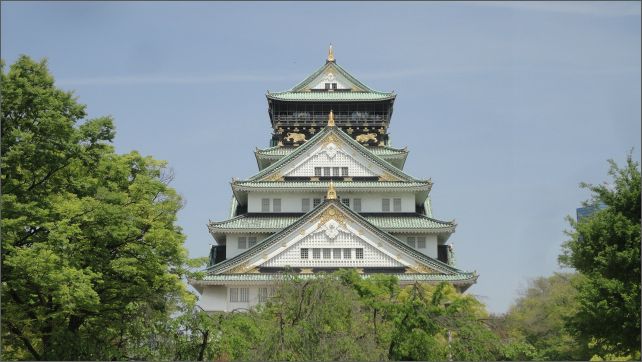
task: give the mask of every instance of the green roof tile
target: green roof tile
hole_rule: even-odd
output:
[[[455,227],[454,222],[441,221],[417,214],[402,215],[394,214],[387,216],[380,215],[374,216],[363,215],[366,220],[375,226],[389,232],[412,229],[421,230],[432,230],[438,232],[453,232]],[[245,230],[249,231],[253,229],[276,231],[284,228],[292,224],[302,216],[290,215],[274,215],[246,214],[223,221],[219,222],[210,222],[208,226],[211,232],[219,232],[235,230]]]
[[[374,101],[394,99],[397,96],[393,93],[367,92],[343,92],[339,91],[335,92],[295,92],[285,91],[287,92],[270,93],[266,94],[268,98],[276,100],[291,101]]]
[[[338,192],[342,190],[361,191],[368,192],[374,190],[396,189],[403,188],[411,191],[422,190],[429,191],[432,184],[429,179],[424,181],[332,181]],[[285,189],[310,192],[327,191],[329,185],[329,181],[235,181],[232,185],[234,189],[240,190],[253,189]]]
[[[395,273],[387,273],[385,274],[397,277],[399,281],[404,282],[424,281],[429,282],[452,281],[468,281],[473,282],[477,279],[477,275],[474,273],[438,274],[417,274]],[[257,273],[255,274],[209,274],[203,277],[202,281],[218,281],[222,282],[237,281],[248,281],[252,282],[257,281],[270,281],[281,280],[288,276],[287,274],[271,274],[265,273],[261,274]],[[296,274],[296,278],[307,279],[311,279],[317,276],[314,274]],[[377,274],[363,274],[362,278],[368,278]]]
[[[261,156],[270,157],[282,157],[291,153],[297,149],[294,147],[280,146],[277,146],[264,149],[259,149],[255,152]],[[367,147],[368,150],[374,154],[380,157],[395,157],[404,156],[409,152],[405,149],[398,149],[390,147],[380,147]]]

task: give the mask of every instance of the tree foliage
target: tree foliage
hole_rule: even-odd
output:
[[[138,324],[168,320],[177,302],[190,301],[181,278],[186,272],[186,251],[183,247],[184,236],[174,222],[182,200],[168,184],[171,178],[164,162],[132,152],[124,155],[116,154],[111,144],[115,132],[109,117],[86,120],[85,106],[78,103],[71,93],[57,89],[44,61],[37,63],[23,55],[5,72],[1,72],[2,118],[2,317],[3,357],[10,359],[107,359],[136,358],[126,351],[135,336],[127,331]]]
[[[580,274],[562,273],[557,273],[549,277],[542,277],[532,280],[528,287],[511,307],[503,319],[503,325],[506,335],[502,336],[507,343],[522,347],[521,351],[514,350],[515,354],[511,359],[526,360],[588,360],[591,356],[587,350],[587,345],[579,342],[565,326],[566,320],[574,315],[579,303],[577,299],[577,292],[574,285],[580,282],[582,278]]]
[[[611,159],[609,174],[612,178],[612,183],[595,185],[581,184],[592,192],[592,198],[586,205],[602,203],[607,207],[578,222],[568,218],[573,230],[569,232],[570,239],[564,244],[560,262],[564,265],[573,267],[586,277],[578,285],[578,304],[577,312],[570,320],[569,327],[583,340],[590,345],[592,351],[603,356],[608,353],[623,355],[639,356],[640,350],[640,222],[641,218],[640,205],[640,174],[639,165],[629,153],[625,166],[621,168]]]
[[[482,304],[470,296],[460,294],[450,284],[430,285],[416,284],[401,288],[394,276],[378,275],[365,279],[354,271],[343,270],[332,274],[318,275],[313,279],[303,278],[297,275],[286,275],[276,288],[276,294],[263,304],[247,310],[224,313],[183,315],[180,329],[185,353],[179,355],[172,351],[164,353],[179,358],[214,360],[377,360],[495,360],[504,358],[505,354],[499,339],[487,324],[487,315]],[[166,346],[177,346],[176,339],[170,338]]]

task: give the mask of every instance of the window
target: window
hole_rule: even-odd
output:
[[[230,288],[229,291],[230,298],[230,302],[237,302],[239,301],[239,297],[238,288]]]
[[[396,212],[401,212],[402,210],[401,205],[401,198],[394,198],[393,201],[393,211]]]
[[[304,212],[308,212],[310,209],[310,200],[309,198],[306,198],[302,199],[302,211]]]
[[[275,287],[271,287],[269,293],[269,297],[274,297],[276,294],[276,289]]]
[[[385,198],[383,199],[382,200],[382,211],[385,212],[390,212],[390,199]]]
[[[263,302],[267,301],[268,293],[268,288],[264,287],[260,288],[258,288],[258,300],[259,302]]]
[[[341,259],[341,249],[339,248],[334,248],[333,251],[333,259]]]
[[[361,200],[360,198],[357,198],[353,199],[353,207],[354,211],[359,212],[361,212]]]
[[[313,207],[318,207],[316,206],[320,205],[321,201],[321,199],[316,198],[314,199],[313,200]]]
[[[306,248],[302,248],[300,249],[301,251],[301,259],[308,259],[309,255],[308,254],[308,249]]]
[[[332,170],[332,176],[340,176],[340,167],[333,167]]]
[[[341,201],[345,206],[350,207],[350,199],[346,198],[342,199],[341,200]]]
[[[416,241],[415,237],[408,237],[407,240],[407,245],[413,248],[417,247],[416,246],[415,239]]]
[[[281,199],[273,199],[273,212],[281,212]]]
[[[337,83],[332,83],[331,86],[332,84],[332,89],[335,90],[337,89]]]
[[[321,249],[317,248],[313,248],[315,249],[312,249],[313,253],[313,259],[320,259],[321,255]]]
[[[343,251],[343,258],[346,259],[351,259],[351,249],[349,248],[344,248]]]
[[[330,90],[331,88],[331,83],[327,83],[323,84],[325,85],[325,90]]]
[[[426,248],[426,238],[422,236],[423,237],[417,237],[417,248],[424,249]]]
[[[320,167],[315,167],[314,170],[315,176],[321,176],[321,172],[322,168]]]
[[[341,167],[341,176],[348,176],[348,167]]]
[[[358,259],[363,259],[364,257],[364,250],[362,248],[359,248],[355,249],[355,258]]]
[[[248,302],[249,300],[249,288],[239,288],[239,301],[242,302]]]
[[[257,238],[255,237],[248,237],[247,242],[248,240],[248,248],[250,248],[256,245],[257,243]]]
[[[324,167],[323,170],[323,176],[331,176],[330,171],[331,171],[331,167]]]
[[[261,211],[264,212],[269,212],[270,210],[270,199],[268,198],[263,198],[261,201]]]
[[[329,248],[324,248],[323,251],[323,259],[330,259],[331,257],[331,249]]]
[[[239,237],[238,240],[238,249],[246,249],[247,247],[247,238],[245,237]]]

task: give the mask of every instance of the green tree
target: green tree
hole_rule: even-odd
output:
[[[2,157],[2,337],[3,359],[123,359],[136,357],[128,355],[134,342],[142,346],[149,344],[150,336],[135,336],[127,332],[135,325],[167,320],[178,304],[188,302],[190,298],[181,279],[186,272],[186,251],[183,246],[184,237],[176,223],[176,214],[181,206],[180,196],[167,184],[172,179],[165,163],[133,152],[121,155],[115,153],[111,144],[114,134],[112,120],[108,117],[86,120],[85,106],[78,103],[71,93],[57,89],[44,61],[36,62],[22,55],[5,75],[4,66],[1,73]]]
[[[603,203],[607,207],[578,222],[568,218],[573,230],[569,232],[570,239],[565,242],[560,260],[562,265],[573,267],[585,276],[584,281],[578,284],[578,312],[569,320],[569,327],[584,341],[590,344],[592,351],[602,356],[609,354],[640,356],[640,222],[641,218],[640,203],[640,174],[639,165],[629,153],[624,167],[620,168],[613,160],[609,160],[610,166],[609,174],[613,179],[611,183],[596,185],[582,183],[581,187],[589,189],[592,193],[592,198],[585,205]]]
[[[303,279],[295,275],[288,275],[278,287],[276,296],[259,309],[260,317],[264,332],[264,343],[256,350],[255,359],[280,360],[379,360],[382,353],[368,327],[367,316],[364,312],[364,306],[355,290],[343,284],[333,275],[320,276],[314,279]]]
[[[577,299],[577,292],[574,285],[580,282],[582,278],[580,274],[562,273],[557,273],[549,277],[541,277],[531,281],[529,286],[511,307],[503,319],[506,336],[502,336],[509,345],[526,347],[510,357],[522,360],[528,359],[543,360],[588,360],[591,356],[587,350],[587,345],[580,343],[566,328],[565,321],[574,315],[579,303]]]

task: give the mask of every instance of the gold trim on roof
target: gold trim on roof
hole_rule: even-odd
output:
[[[337,195],[332,181],[330,181],[330,184],[327,192],[326,199],[328,200],[332,200],[337,199]]]
[[[327,61],[329,62],[333,62],[335,61],[334,52],[332,44],[330,44],[328,52]]]
[[[328,122],[327,126],[330,127],[334,127],[335,125],[334,115],[332,109],[329,114]]]
[[[334,220],[344,227],[346,227],[346,219],[344,215],[335,207],[331,206],[321,214],[319,221],[318,228],[324,225],[331,220]]]

